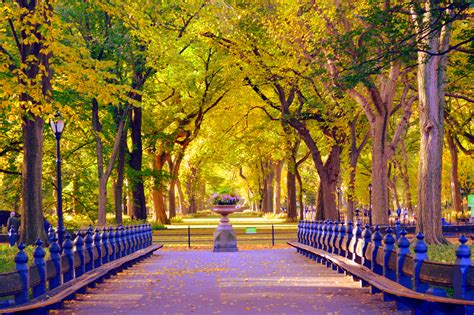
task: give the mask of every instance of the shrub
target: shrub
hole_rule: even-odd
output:
[[[184,221],[183,222],[183,217],[179,215],[176,216],[170,219],[170,222],[173,224],[179,223],[183,223]]]
[[[153,222],[149,225],[151,225],[152,230],[164,230],[168,228],[164,225],[160,223],[154,222]]]
[[[263,216],[263,218],[268,219],[282,219],[286,220],[287,218],[287,214],[285,213],[276,213],[278,214],[272,213],[264,213]]]

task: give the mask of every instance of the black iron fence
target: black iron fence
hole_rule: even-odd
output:
[[[286,244],[287,241],[294,241],[297,237],[297,227],[286,227],[282,228],[278,226],[272,225],[270,226],[262,226],[234,227],[238,243],[239,244],[248,244],[269,245],[274,246],[277,244]],[[154,231],[153,236],[153,241],[165,244],[170,244],[188,246],[213,246],[213,234],[216,228],[215,226],[209,227],[202,227],[184,226],[181,228],[177,228]]]

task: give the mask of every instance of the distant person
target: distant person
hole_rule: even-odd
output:
[[[9,233],[12,227],[13,227],[15,231],[15,233],[18,233],[19,229],[19,224],[20,224],[19,220],[16,216],[16,213],[11,211],[10,216],[7,221],[7,230]]]
[[[401,210],[399,207],[397,210],[397,216],[400,221],[401,212]]]
[[[391,215],[391,211],[392,210],[388,209],[388,217],[392,216]]]

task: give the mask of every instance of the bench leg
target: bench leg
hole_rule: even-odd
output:
[[[395,301],[395,297],[396,298],[394,295],[386,293],[387,292],[383,292],[382,295],[382,299],[384,302],[388,302]]]
[[[377,288],[373,286],[370,286],[370,294],[375,294],[383,292]]]
[[[397,297],[396,300],[396,307],[397,311],[409,311],[413,309],[413,304],[412,306],[413,301],[410,299],[409,299],[402,297]]]

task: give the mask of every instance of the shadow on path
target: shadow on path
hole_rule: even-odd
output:
[[[367,314],[396,314],[393,303],[381,302],[381,295],[370,295],[367,288],[359,288],[358,284],[350,279],[297,254],[294,249],[276,249],[272,250],[251,250],[232,253],[215,253],[208,251],[176,251],[156,252],[155,255],[99,285],[84,295],[78,295],[76,299],[65,303],[65,308],[51,314],[219,314]]]

